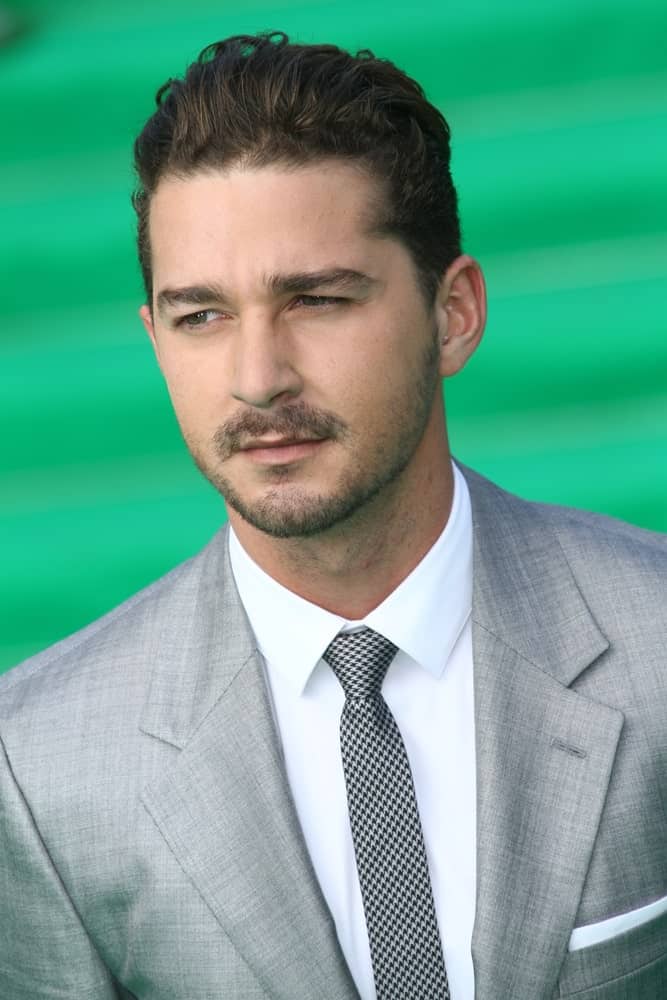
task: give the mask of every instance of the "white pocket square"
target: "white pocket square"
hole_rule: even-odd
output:
[[[568,951],[574,951],[597,944],[624,933],[649,921],[656,918],[667,911],[667,896],[634,910],[608,918],[602,921],[575,928],[569,940]]]

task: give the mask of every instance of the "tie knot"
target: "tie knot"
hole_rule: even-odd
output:
[[[379,695],[388,667],[394,658],[398,648],[383,636],[366,627],[357,631],[339,633],[329,645],[323,654],[323,658],[330,666],[342,687],[346,698],[371,698]]]

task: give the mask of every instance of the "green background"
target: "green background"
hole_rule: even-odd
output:
[[[369,46],[415,75],[449,120],[454,134],[454,169],[461,197],[466,249],[479,258],[487,274],[491,308],[486,340],[466,371],[445,386],[454,454],[521,495],[602,511],[660,531],[667,529],[667,11],[664,0],[562,0],[537,4],[534,0],[403,3],[222,2],[35,0],[13,5],[26,30],[0,50],[0,271],[0,489],[2,508],[0,670],[85,624],[201,547],[225,517],[222,502],[193,468],[179,435],[150,347],[135,315],[142,293],[133,242],[131,142],[153,106],[153,93],[167,76],[179,74],[205,44],[232,33],[281,28],[303,42],[333,41],[353,49]]]

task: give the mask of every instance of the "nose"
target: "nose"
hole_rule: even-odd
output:
[[[290,345],[284,332],[279,330],[268,318],[252,318],[239,325],[235,350],[232,396],[236,399],[250,406],[262,409],[267,408],[283,398],[298,396],[302,388],[302,379],[292,363]]]

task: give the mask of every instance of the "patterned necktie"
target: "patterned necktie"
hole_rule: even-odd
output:
[[[340,633],[322,654],[344,689],[345,701],[340,724],[341,749],[355,853],[363,901],[378,1000],[449,1000],[450,996],[417,805],[408,758],[398,727],[381,693],[382,682],[398,647],[367,627],[354,632]]]

